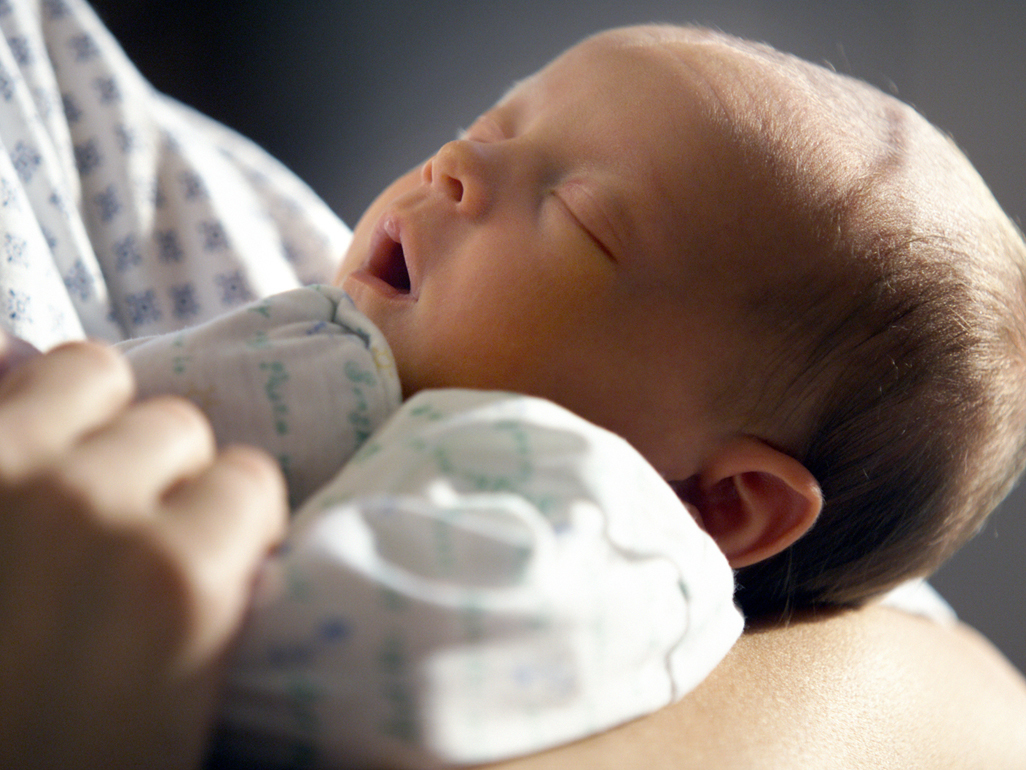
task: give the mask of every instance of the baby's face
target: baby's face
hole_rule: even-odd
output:
[[[360,220],[337,280],[385,335],[394,351],[406,397],[426,387],[468,387],[512,390],[548,398],[626,437],[668,477],[687,472],[682,448],[707,438],[705,395],[730,337],[721,271],[687,255],[704,238],[723,192],[723,150],[702,119],[709,101],[700,79],[670,50],[621,31],[585,41],[524,82],[473,123],[462,138],[446,144],[422,166],[397,179],[374,202]]]

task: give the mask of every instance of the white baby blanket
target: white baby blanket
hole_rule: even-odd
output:
[[[621,439],[546,401],[511,394],[458,391],[425,391],[407,402],[334,481],[302,507],[284,548],[263,570],[254,607],[230,682],[226,714],[231,733],[249,738],[248,749],[325,766],[419,767],[498,760],[580,738],[669,704],[696,686],[726,654],[742,630],[743,620],[732,603],[733,579],[725,558],[651,466]]]
[[[386,343],[341,291],[328,286],[293,290],[241,308],[196,328],[123,344],[145,395],[172,392],[192,398],[208,412],[221,443],[245,440],[284,458],[292,498],[301,505],[285,545],[264,569],[230,682],[221,749],[239,757],[323,766],[422,767],[445,763],[475,763],[527,753],[593,733],[669,704],[699,683],[732,647],[744,624],[732,601],[733,577],[725,558],[654,469],[623,440],[546,401],[512,394],[454,390],[423,392],[399,408],[399,384]],[[335,474],[362,443],[357,457]]]
[[[117,345],[133,364],[140,398],[164,393],[187,397],[203,409],[222,445],[229,442],[259,445],[278,459],[288,482],[290,504],[294,508],[329,481],[367,438],[400,406],[401,388],[386,340],[339,288],[315,285],[268,297],[190,329],[166,335],[140,338]]]

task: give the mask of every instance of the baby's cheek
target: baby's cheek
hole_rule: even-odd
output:
[[[418,389],[450,387],[492,389],[511,388],[511,374],[517,365],[523,363],[524,352],[511,335],[495,323],[484,319],[473,321],[467,316],[451,320],[439,319],[440,323],[432,328],[418,330],[427,334],[406,337],[397,343],[396,356],[405,391],[407,382]]]

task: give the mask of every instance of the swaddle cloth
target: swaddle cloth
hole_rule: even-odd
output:
[[[398,408],[402,396],[398,376],[387,342],[373,324],[357,310],[342,290],[325,285],[296,289],[253,302],[196,327],[159,336],[131,340],[118,345],[132,364],[140,397],[173,393],[193,400],[208,416],[219,444],[246,443],[260,446],[277,458],[287,479],[290,503],[295,508],[313,492],[329,481],[367,438]]]
[[[733,580],[726,559],[659,475],[625,441],[544,400],[505,393],[445,390],[422,392],[404,404],[334,480],[302,506],[284,547],[264,567],[227,692],[220,751],[267,766],[412,767],[478,763],[523,754],[579,738],[660,708],[694,688],[726,654],[742,630],[743,620],[732,602]]]
[[[733,604],[733,575],[720,551],[654,469],[622,439],[544,400],[515,394],[464,390],[426,391],[399,406],[400,387],[387,342],[338,288],[318,285],[273,296],[182,332],[122,343],[144,395],[172,392],[192,398],[206,412],[221,443],[243,440],[265,448],[281,460],[297,512],[286,543],[264,568],[229,687],[220,753],[261,765],[425,767],[445,763],[470,764],[519,755],[596,732],[659,708],[694,688],[735,642],[744,622]]]
[[[263,766],[357,766],[422,767],[445,763],[476,763],[527,753],[592,733],[659,708],[694,688],[729,650],[744,624],[732,601],[732,574],[724,557],[657,473],[626,442],[547,401],[513,394],[463,390],[424,391],[400,407],[399,381],[385,339],[338,288],[310,287],[272,296],[185,331],[122,343],[144,396],[172,392],[192,399],[208,414],[220,442],[247,441],[273,452],[282,462],[297,511],[286,545],[264,567],[229,686],[219,752]]]

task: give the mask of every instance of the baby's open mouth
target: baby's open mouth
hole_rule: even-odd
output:
[[[388,233],[386,237],[382,237],[375,246],[367,267],[368,272],[391,287],[398,294],[409,294],[411,290],[411,282],[403,247],[401,241]]]
[[[384,258],[380,260],[381,264],[377,268],[372,264],[372,271],[376,272],[377,276],[401,293],[410,293],[410,280],[402,245],[398,243],[392,242],[392,247],[385,250]]]

